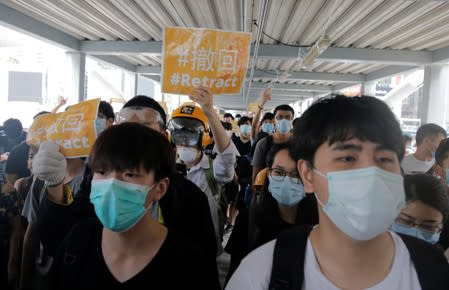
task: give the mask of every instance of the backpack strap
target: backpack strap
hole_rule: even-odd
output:
[[[248,211],[249,211],[248,218],[248,251],[251,251],[256,248],[256,244],[260,236],[259,218],[260,206],[257,202],[257,200],[256,200],[250,204]]]
[[[441,250],[435,247],[430,245],[425,242],[410,236],[399,234],[399,235],[407,248],[416,271],[422,289],[431,290],[438,290],[449,289],[449,265]]]
[[[215,198],[216,197],[220,194],[220,188],[215,179],[213,169],[213,160],[209,159],[209,168],[203,170],[205,174],[208,185],[212,192]]]
[[[299,226],[290,230],[284,231],[277,238],[273,255],[273,263],[269,286],[269,290],[301,290],[304,278],[304,264],[306,247],[309,235],[312,229],[312,226]]]

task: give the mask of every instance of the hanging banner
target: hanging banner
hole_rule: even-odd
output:
[[[60,145],[60,149],[65,157],[70,158],[85,157],[89,155],[91,148],[95,142],[97,135],[95,123],[96,122],[100,99],[96,99],[79,103],[68,107],[66,111],[62,113],[41,115],[35,120],[29,129],[27,135],[27,143],[30,145],[38,145],[47,140],[51,140]]]
[[[244,83],[250,55],[250,48],[251,34],[243,32],[235,32],[198,28],[180,28],[165,28],[164,33],[162,75],[162,92],[176,94],[189,94],[193,88],[201,86],[208,87],[213,94],[239,94]]]

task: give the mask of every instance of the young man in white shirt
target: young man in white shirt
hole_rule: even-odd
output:
[[[419,127],[416,134],[416,140],[417,148],[415,153],[408,156],[403,159],[401,166],[405,174],[424,173],[428,171],[434,165],[435,161],[435,152],[438,147],[440,142],[447,137],[446,131],[441,127],[435,124],[429,123],[430,124],[425,124]]]
[[[306,192],[314,192],[319,205],[319,224],[313,228],[298,228],[282,233],[277,239],[262,246],[251,253],[244,259],[225,289],[296,289],[315,290],[360,289],[381,290],[404,289],[410,290],[425,289],[449,289],[449,266],[441,252],[412,237],[400,236],[388,230],[405,202],[404,186],[399,164],[404,151],[400,127],[390,109],[380,100],[370,97],[351,98],[338,96],[323,99],[314,104],[304,113],[295,127],[290,154],[295,158]]]

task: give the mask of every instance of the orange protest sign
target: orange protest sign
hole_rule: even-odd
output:
[[[61,151],[65,157],[72,158],[88,156],[97,136],[95,122],[97,116],[100,99],[94,99],[70,106],[64,113],[50,114],[46,114],[41,116],[36,119],[28,130],[27,141],[29,145],[38,145],[47,140],[51,140],[60,145]]]
[[[162,80],[162,90],[164,93],[185,94],[189,94],[192,88],[202,86],[210,88],[211,93],[216,94],[239,94],[244,83],[249,59],[251,34],[242,32],[233,32],[199,28],[165,28],[164,34],[163,57]]]
[[[259,107],[259,104],[257,103],[252,102],[254,103],[249,103],[249,104],[247,108],[247,112],[251,112],[253,113],[257,112],[257,111]]]

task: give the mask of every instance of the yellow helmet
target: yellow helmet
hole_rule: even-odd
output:
[[[191,147],[201,145],[203,148],[209,144],[210,144],[209,127],[208,119],[200,107],[195,105],[194,103],[184,103],[174,111],[171,116],[168,127],[171,134],[171,141],[176,144],[182,143]]]
[[[258,174],[257,174],[253,184],[254,188],[259,187],[263,187],[265,185],[266,177],[267,179],[268,168],[265,168],[260,171],[259,170]]]

